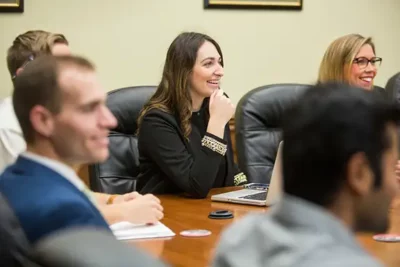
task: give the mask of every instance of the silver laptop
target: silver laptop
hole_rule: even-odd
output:
[[[282,152],[283,142],[281,141],[278,146],[278,150],[269,185],[267,189],[265,190],[243,189],[215,195],[211,197],[211,201],[229,202],[233,203],[253,205],[262,206],[270,206],[277,202],[281,196],[282,188]]]

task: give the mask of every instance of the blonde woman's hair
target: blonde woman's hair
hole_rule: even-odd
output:
[[[333,41],[329,46],[324,55],[320,65],[318,79],[318,83],[335,82],[348,82],[349,73],[351,68],[350,67],[359,51],[364,45],[369,44],[372,48],[375,54],[375,46],[372,41],[371,37],[365,37],[359,34],[350,34],[341,37]]]

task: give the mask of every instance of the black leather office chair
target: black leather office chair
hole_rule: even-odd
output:
[[[33,255],[31,246],[25,235],[25,234],[18,220],[13,211],[6,200],[0,192],[0,266],[20,267],[39,267]]]
[[[37,259],[43,266],[72,267],[129,267],[163,267],[167,265],[143,251],[137,248],[115,239],[113,235],[98,229],[84,228],[72,228],[51,234],[43,239],[38,241],[34,248],[34,252]]]
[[[388,81],[385,87],[386,89],[386,95],[388,100],[400,104],[400,72],[391,77]]]
[[[391,77],[386,84],[385,88],[386,90],[386,96],[387,100],[400,106],[400,72]],[[398,135],[400,139],[400,127],[398,130]],[[399,143],[398,150],[400,154],[400,145]]]
[[[136,177],[139,173],[139,158],[137,144],[137,138],[135,134],[137,130],[137,119],[143,106],[154,93],[157,88],[154,86],[137,86],[133,87],[128,87],[115,90],[108,93],[107,106],[118,120],[118,126],[111,132],[109,137],[110,141],[109,147],[110,155],[107,161],[100,164],[96,164],[89,166],[89,176],[91,189],[96,192],[102,192],[112,194],[123,194],[135,190],[136,184]]]
[[[246,175],[249,182],[256,182],[269,183],[275,160],[279,143],[282,139],[281,134],[281,123],[283,112],[298,99],[299,95],[304,92],[308,85],[298,84],[273,84],[259,87],[250,91],[241,98],[237,106],[235,114],[235,127],[236,145],[239,167]]]

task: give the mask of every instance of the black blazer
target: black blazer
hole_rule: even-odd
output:
[[[201,145],[201,138],[198,140],[187,140],[184,136],[180,128],[179,121],[173,114],[167,113],[158,109],[152,109],[143,118],[138,137],[138,143],[140,167],[137,189],[141,194],[150,193],[159,194],[184,192],[195,198],[205,198],[213,185],[220,167],[221,160],[225,157],[226,161],[226,175],[223,186],[234,186],[234,177],[239,171],[233,159],[233,153],[228,123],[225,127],[224,140],[207,133],[206,134],[227,145],[227,152],[224,156],[208,148]],[[239,176],[244,177],[241,173]]]

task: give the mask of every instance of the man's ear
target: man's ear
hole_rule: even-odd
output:
[[[15,75],[16,73],[16,76],[20,75],[23,70],[23,68],[19,68],[17,69]]]
[[[359,196],[367,195],[370,191],[373,185],[374,178],[374,174],[371,168],[364,152],[358,152],[350,157],[347,164],[347,182],[348,186],[353,193]]]
[[[30,120],[32,124],[33,129],[42,136],[49,137],[53,134],[54,130],[54,122],[53,115],[49,110],[44,107],[40,105],[35,105],[32,109],[30,113]]]

